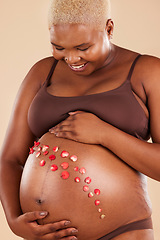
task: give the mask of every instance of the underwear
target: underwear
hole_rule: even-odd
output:
[[[142,108],[132,91],[132,87],[130,81],[134,68],[137,62],[141,55],[138,55],[132,64],[127,77],[123,84],[116,88],[112,90],[88,95],[68,97],[55,96],[47,92],[47,88],[50,84],[50,79],[58,62],[56,59],[53,64],[46,80],[43,85],[37,93],[32,102],[29,108],[28,115],[28,123],[31,130],[35,136],[39,138],[48,131],[48,130],[67,118],[69,116],[68,112],[78,111],[76,110],[82,111],[89,112],[94,114],[102,120],[129,134],[134,136],[140,139],[147,140],[149,139],[149,121],[144,112]]]
[[[152,229],[153,229],[153,227],[151,217],[150,217],[146,219],[133,222],[120,227],[104,236],[98,239],[99,240],[109,240],[115,237],[120,235],[121,234],[131,231],[137,230]]]

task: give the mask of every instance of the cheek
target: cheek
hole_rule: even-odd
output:
[[[53,47],[51,50],[52,54],[55,59],[60,60],[64,58],[64,54],[61,52],[56,51]]]
[[[93,62],[96,61],[102,58],[103,55],[106,54],[106,49],[105,48],[101,46],[97,46],[97,47],[91,50],[87,55],[87,57],[88,61],[92,61],[90,62],[94,61]]]

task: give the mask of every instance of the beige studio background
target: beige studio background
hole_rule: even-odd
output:
[[[40,59],[50,55],[49,34],[47,28],[47,12],[49,0],[16,0],[12,1],[8,0],[0,0],[0,84],[0,134],[0,147],[1,147],[9,119],[12,107],[16,94],[21,82],[33,64]],[[160,57],[160,34],[159,30],[160,16],[160,0],[136,0],[132,1],[124,0],[111,0],[112,4],[112,13],[115,24],[115,30],[113,38],[113,42],[118,45],[128,48],[132,50],[153,55]],[[148,187],[153,207],[153,220],[155,232],[155,240],[160,240],[160,234],[160,183],[150,179],[148,181]],[[0,239],[5,240],[18,240],[19,238],[12,234],[6,222],[1,205],[0,206]]]

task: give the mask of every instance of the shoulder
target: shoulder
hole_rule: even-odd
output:
[[[28,108],[32,100],[41,87],[45,81],[50,70],[55,60],[53,57],[50,57],[42,59],[33,65],[22,82],[21,84],[18,92],[16,98],[17,107],[19,106],[23,106],[22,107],[27,105],[26,109]]]
[[[55,60],[53,57],[47,57],[45,58],[40,60],[33,65],[29,71],[25,79],[33,81],[32,82],[33,85],[34,83],[39,85],[40,87],[43,84],[47,77],[47,75],[48,75],[51,68]]]
[[[143,86],[147,95],[148,95],[156,89],[157,87],[160,88],[160,59],[156,57],[148,55],[142,55],[139,59],[136,68],[136,73],[137,79]]]

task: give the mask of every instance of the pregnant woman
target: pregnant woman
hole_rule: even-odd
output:
[[[53,57],[46,58],[35,64],[29,72],[22,84],[18,93],[1,155],[0,189],[1,199],[9,226],[16,235],[28,240],[74,239],[85,240],[109,239],[122,240],[154,240],[151,216],[152,212],[150,202],[147,191],[146,176],[160,181],[160,97],[160,63],[159,59],[121,48],[111,43],[114,25],[110,17],[110,5],[108,0],[99,1],[95,0],[52,0],[49,12],[49,26]],[[152,136],[153,143],[146,142]]]

